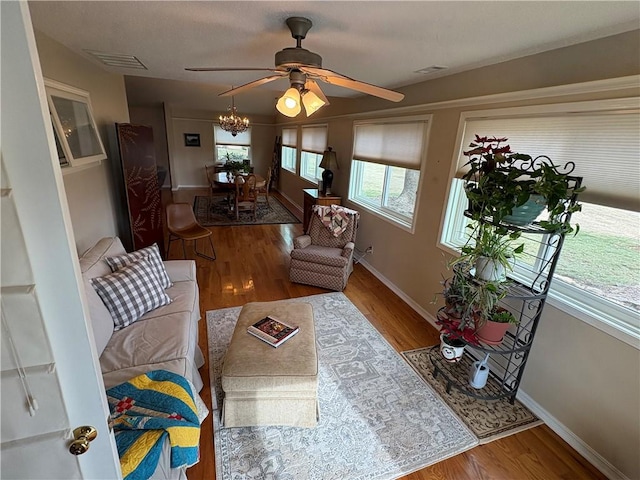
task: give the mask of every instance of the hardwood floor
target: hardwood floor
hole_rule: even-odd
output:
[[[195,256],[191,245],[187,245],[187,257],[196,259],[201,300],[200,345],[205,355],[205,364],[200,370],[205,386],[200,393],[207,405],[211,408],[205,311],[241,305],[251,301],[269,301],[325,293],[324,289],[291,283],[288,279],[288,260],[293,238],[302,233],[302,224],[222,227],[211,227],[217,260],[212,262]],[[404,477],[405,480],[524,479],[606,479],[603,475],[546,426],[544,425],[478,447]],[[356,265],[344,293],[398,352],[436,344],[439,340],[438,332],[419,315],[361,265]],[[200,449],[201,462],[188,470],[189,480],[213,480],[215,476],[215,462],[211,414],[202,425]],[[192,202],[195,195],[207,195],[207,190],[193,190],[175,192],[163,191],[163,202]],[[179,242],[173,242],[169,258],[183,258]],[[274,193],[286,204],[286,200]]]

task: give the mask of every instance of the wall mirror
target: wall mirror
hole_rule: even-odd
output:
[[[88,92],[45,78],[45,85],[48,103],[52,121],[57,150],[61,166],[65,168],[83,166],[95,163],[99,164],[102,160],[107,158],[102,142],[99,136],[92,112],[90,100]]]

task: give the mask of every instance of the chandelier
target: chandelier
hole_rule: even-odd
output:
[[[231,133],[235,137],[239,133],[241,133],[247,130],[249,126],[249,119],[246,117],[240,117],[237,112],[234,102],[234,98],[232,95],[232,101],[231,106],[228,110],[228,115],[219,115],[219,124],[222,129]]]

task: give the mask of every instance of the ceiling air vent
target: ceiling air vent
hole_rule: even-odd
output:
[[[141,63],[139,59],[132,55],[108,53],[88,50],[83,50],[87,53],[91,55],[107,66],[123,68],[142,69],[148,69],[145,65]]]
[[[416,71],[413,73],[417,73],[426,75],[434,73],[438,71],[444,70],[448,68],[447,66],[435,65],[431,65],[433,66],[426,67]]]

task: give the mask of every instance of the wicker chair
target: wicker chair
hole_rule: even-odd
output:
[[[307,234],[294,238],[294,249],[291,253],[291,257],[289,277],[292,282],[312,285],[341,292],[346,286],[350,275],[353,269],[353,253],[358,225],[359,215],[357,211],[334,205],[330,206],[324,206],[314,205]],[[321,216],[330,216],[337,212],[349,219],[345,230],[335,237],[333,232],[323,221]]]

